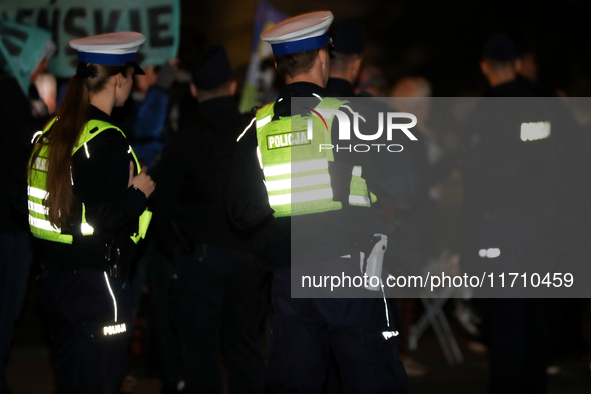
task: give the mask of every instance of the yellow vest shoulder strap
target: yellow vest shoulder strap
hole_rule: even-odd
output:
[[[90,141],[101,133],[105,130],[110,129],[117,129],[125,138],[125,135],[121,129],[108,122],[97,120],[91,120],[86,123],[77,143],[74,148],[72,154],[74,154],[78,150],[86,143]]]

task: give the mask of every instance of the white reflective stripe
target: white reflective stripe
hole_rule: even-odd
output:
[[[287,194],[271,196],[269,196],[269,201],[271,205],[279,205],[304,202],[318,200],[333,197],[333,193],[332,189],[329,188],[325,189],[321,189],[310,191]]]
[[[37,157],[35,161],[34,168],[43,171],[47,171],[48,165],[48,160],[46,159]]]
[[[94,231],[93,227],[86,223],[81,223],[81,231],[83,235],[89,235],[94,233]]]
[[[87,158],[91,158],[90,157],[87,145],[88,144],[84,143],[84,147]]]
[[[33,216],[29,215],[29,224],[33,227],[39,228],[40,229],[58,233],[62,233],[60,229],[53,226],[52,226],[50,222],[46,220],[33,217]]]
[[[237,142],[239,142],[240,140],[246,133],[250,128],[255,120],[256,120],[256,117],[254,117],[249,124],[239,136],[238,135]]]
[[[117,322],[117,304],[116,299],[112,290],[110,284],[107,273],[105,272],[104,271],[104,276],[106,281],[109,292],[113,300],[114,306],[114,322]]]
[[[269,123],[272,119],[272,115],[268,115],[268,116],[260,120],[256,121],[256,128],[258,129],[264,126]]]
[[[49,194],[45,191],[44,190],[29,186],[28,187],[28,195],[37,198],[42,199],[46,199],[48,195]]]
[[[311,94],[317,98],[322,101],[323,99],[322,97],[315,93],[313,93]]]
[[[131,153],[132,149],[131,145],[129,145],[129,147],[127,153]]]
[[[370,199],[367,197],[355,195],[350,195],[349,198],[349,202],[350,204],[367,205],[367,206],[371,205]]]
[[[382,279],[380,277],[380,284],[383,297],[383,299],[385,307],[385,313],[386,317],[387,327],[390,327],[389,313],[388,304],[387,302]]]
[[[35,132],[32,138],[31,143],[35,143],[36,140],[38,136],[39,136],[44,133],[42,132],[44,131],[38,131],[36,132]]]
[[[263,169],[263,163],[261,154],[259,146],[257,146],[256,150],[257,156],[261,169]]]
[[[361,177],[362,173],[362,168],[359,166],[355,166],[353,169],[352,174],[355,176]]]
[[[326,184],[330,184],[330,176],[327,174],[323,174],[319,175],[309,176],[283,180],[273,181],[268,181],[266,184],[268,192],[269,191],[281,190],[286,189],[293,189],[301,187],[313,186],[317,185]]]
[[[45,205],[40,204],[30,201],[28,201],[28,209],[34,211],[34,212],[46,215],[48,214],[48,207],[44,206]]]
[[[328,168],[328,160],[324,159],[320,159],[318,160],[314,160],[295,163],[285,164],[273,166],[268,166],[263,169],[265,177],[283,175],[294,173],[324,169]]]

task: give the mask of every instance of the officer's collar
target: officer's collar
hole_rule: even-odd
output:
[[[225,118],[234,115],[239,114],[237,107],[235,98],[232,96],[224,96],[210,99],[202,102],[197,106],[198,110],[199,116],[205,118],[209,119],[213,119],[221,117]]]
[[[106,122],[111,124],[117,127],[121,128],[113,119],[113,118],[95,106],[91,104],[88,109],[87,116],[88,120],[97,120]]]
[[[284,86],[280,91],[277,99],[275,103],[275,107],[274,111],[277,116],[291,116],[291,97],[311,97],[315,96],[321,99],[325,97],[329,97],[330,95],[327,90],[313,83],[307,82],[296,82]]]
[[[329,78],[327,86],[327,90],[333,95],[339,97],[355,97],[355,93],[352,84],[347,80],[340,78]]]
[[[309,97],[315,94],[319,95],[323,97],[328,96],[327,91],[323,88],[313,83],[309,82],[297,82],[290,84],[286,85],[280,90],[279,94],[279,98],[287,99],[293,97]]]

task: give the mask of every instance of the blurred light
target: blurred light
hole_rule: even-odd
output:
[[[526,141],[531,141],[543,139],[550,137],[551,127],[550,122],[534,122],[530,123],[521,123],[521,140],[525,142]]]
[[[495,258],[499,256],[500,256],[500,249],[496,248],[489,248],[486,252],[486,257],[489,258]]]
[[[501,252],[499,248],[490,248],[486,249],[480,249],[478,253],[481,258],[496,258],[500,256]]]

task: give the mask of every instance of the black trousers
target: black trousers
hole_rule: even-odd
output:
[[[115,280],[103,271],[91,269],[48,269],[43,271],[41,279],[44,307],[49,326],[49,332],[54,347],[56,374],[56,382],[59,393],[109,394],[118,393],[127,371],[128,343],[133,330],[130,287],[127,282]]]
[[[200,245],[192,256],[178,250],[175,257],[177,279],[173,293],[173,318],[177,329],[183,364],[184,378],[186,385],[182,393],[198,393],[202,394],[222,392],[222,377],[219,362],[221,352],[225,360],[229,389],[232,394],[245,393],[264,393],[263,364],[258,332],[263,310],[262,273],[256,257],[248,253],[223,248],[210,245]]]
[[[147,317],[150,330],[152,335],[151,341],[158,364],[159,377],[163,386],[167,389],[175,387],[182,378],[180,351],[176,333],[174,329],[171,311],[172,300],[171,291],[174,273],[171,261],[160,252],[157,247],[153,247],[149,257],[146,275],[146,283],[149,289],[147,297],[149,312]]]
[[[290,393],[313,394],[324,392],[330,364],[331,352],[334,354],[340,373],[344,393],[374,394],[381,393],[400,393],[405,391],[407,379],[404,368],[399,360],[397,351],[398,337],[385,338],[382,332],[395,330],[393,326],[387,327],[384,300],[380,298],[320,299],[306,298],[291,298],[291,269],[281,269],[274,272],[272,296],[274,314],[272,344],[267,376],[267,380],[274,393]],[[351,266],[358,271],[358,262]]]

